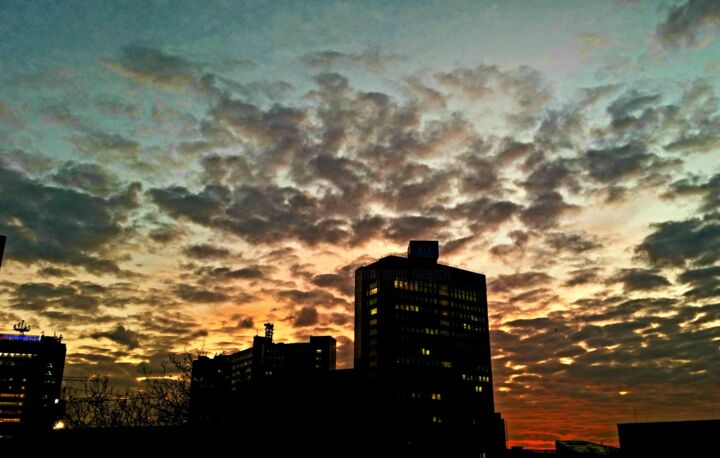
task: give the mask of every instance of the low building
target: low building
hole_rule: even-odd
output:
[[[664,456],[708,456],[717,455],[718,451],[712,452],[715,447],[714,442],[720,435],[720,418],[711,420],[675,421],[617,424],[621,453],[625,457]]]
[[[252,347],[232,354],[211,357],[201,356],[193,362],[190,398],[190,422],[195,423],[213,423],[239,420],[254,405],[288,405],[298,399],[307,399],[308,390],[315,389],[327,381],[330,372],[336,369],[336,340],[329,336],[314,336],[304,343],[277,343],[272,340],[273,326],[267,323],[265,336],[254,336]]]
[[[5,438],[25,433],[51,429],[60,415],[60,397],[66,350],[66,346],[61,341],[61,337],[37,336],[18,334],[0,334],[0,437]]]

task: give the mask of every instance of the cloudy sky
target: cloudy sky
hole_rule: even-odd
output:
[[[442,262],[484,273],[488,280],[497,407],[506,417],[511,445],[552,446],[555,439],[572,438],[616,443],[616,422],[720,417],[720,113],[719,109],[720,3],[714,0],[441,2],[99,1],[0,2],[0,233],[9,237],[0,279],[0,322],[4,333],[21,318],[39,332],[63,334],[68,345],[67,375],[107,373],[127,384],[142,374],[142,364],[157,365],[166,352],[201,349],[211,354],[246,347],[265,321],[275,321],[278,340],[298,342],[313,334],[332,334],[338,339],[340,366],[351,367],[354,267],[386,254],[404,251],[409,238],[439,239]]]

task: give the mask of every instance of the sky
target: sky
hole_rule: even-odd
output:
[[[157,368],[168,352],[201,351],[212,354],[246,348],[265,322],[275,322],[276,341],[301,342],[311,335],[333,335],[338,341],[338,367],[352,367],[354,268],[388,254],[403,252],[411,238],[440,240],[441,262],[482,273],[487,277],[496,407],[506,419],[510,445],[553,448],[555,439],[580,439],[617,444],[617,422],[720,418],[720,98],[720,3],[713,0],[632,1],[257,1],[40,1],[0,1],[0,233],[9,236],[0,277],[0,321],[4,333],[22,318],[37,332],[62,334],[68,347],[66,376],[110,375],[124,386],[136,386],[144,368]]]

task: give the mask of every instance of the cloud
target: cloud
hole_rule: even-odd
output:
[[[647,173],[651,169],[660,169],[667,163],[661,160],[657,155],[647,152],[642,144],[628,144],[621,146],[598,150],[588,150],[582,159],[591,177],[602,183],[614,183]]]
[[[0,232],[8,236],[6,257],[30,265],[38,260],[84,267],[89,272],[97,274],[124,274],[115,262],[107,258],[109,245],[125,234],[126,230],[123,226],[129,212],[138,206],[137,198],[139,184],[133,183],[125,190],[106,198],[93,196],[70,189],[53,187],[27,177],[20,173],[0,167]]]
[[[636,255],[654,267],[681,267],[687,264],[701,265],[708,265],[720,260],[720,225],[716,218],[708,217],[704,219],[693,218],[682,221],[669,221],[651,225],[654,229],[635,249]]]
[[[568,213],[579,210],[580,206],[566,203],[562,195],[557,192],[552,191],[543,193],[533,200],[530,206],[522,210],[520,214],[520,219],[528,226],[535,229],[547,229],[557,225],[561,217]]]
[[[106,67],[122,76],[141,84],[152,85],[165,90],[185,90],[195,81],[199,68],[196,64],[176,55],[169,54],[161,50],[149,47],[136,45],[129,45],[122,49],[119,57],[115,59],[102,59],[101,61]]]
[[[709,41],[706,34],[712,33],[714,29],[720,26],[720,4],[713,0],[688,0],[688,1],[671,8],[666,19],[657,26],[655,35],[663,46],[673,48],[682,46],[695,47],[701,47]]]
[[[701,177],[693,175],[676,181],[670,184],[670,189],[661,196],[665,198],[677,198],[677,197],[698,195],[702,196],[702,204],[700,208],[701,212],[713,212],[720,208],[720,174],[716,174],[705,182],[703,183]]]
[[[93,163],[84,163],[66,162],[52,177],[53,181],[68,188],[72,188],[90,193],[95,195],[106,196],[114,192],[118,192],[120,186],[119,181],[116,175],[97,164]]]
[[[231,257],[231,251],[225,248],[219,247],[209,244],[199,244],[187,246],[183,249],[183,253],[188,257],[201,260],[204,259],[225,259]]]
[[[494,293],[504,293],[519,289],[528,289],[540,285],[546,285],[553,280],[553,277],[543,272],[524,272],[522,273],[518,273],[506,275],[498,275],[488,283],[488,291]]]
[[[302,64],[310,68],[327,70],[336,68],[343,69],[350,67],[356,67],[363,68],[369,71],[377,73],[383,72],[387,65],[400,60],[398,56],[382,54],[380,48],[371,48],[359,53],[345,53],[333,50],[316,51],[304,54],[299,59]]]
[[[127,139],[121,135],[115,134],[109,134],[102,132],[90,132],[84,135],[71,137],[70,141],[78,151],[98,160],[106,160],[110,159],[119,161],[120,163],[131,164],[137,162],[141,151],[140,145],[136,141]]]
[[[562,285],[566,287],[571,287],[593,283],[600,283],[601,278],[599,274],[602,269],[598,268],[588,268],[584,269],[579,269],[568,272],[570,276]]]
[[[114,329],[102,332],[97,332],[90,334],[90,338],[97,339],[105,338],[125,346],[129,349],[137,349],[140,345],[140,334],[136,332],[126,328],[119,323]]]
[[[25,129],[26,127],[25,123],[17,115],[11,106],[5,103],[0,102],[0,118],[3,122],[12,127],[18,129]]]
[[[476,101],[483,101],[501,94],[509,96],[510,100],[520,109],[532,111],[538,110],[544,107],[551,97],[551,89],[541,74],[533,68],[524,65],[508,70],[503,70],[493,65],[480,64],[473,68],[461,67],[457,68],[451,72],[439,72],[435,74],[436,80],[444,87],[448,89],[456,96]]]
[[[301,305],[306,306],[332,308],[338,306],[345,308],[350,308],[350,303],[345,299],[335,295],[325,290],[316,288],[314,289],[304,290],[292,289],[278,290],[273,292],[276,298],[291,305]]]
[[[597,250],[604,246],[599,242],[596,237],[585,233],[572,233],[554,232],[545,235],[545,243],[551,248],[557,252],[565,251],[576,255],[590,251]]]
[[[704,299],[720,297],[720,267],[715,266],[704,268],[687,270],[678,276],[677,280],[688,285],[692,288],[684,292],[684,296],[693,299]]]
[[[13,294],[14,308],[28,310],[43,311],[52,309],[90,311],[96,310],[100,304],[100,298],[95,294],[85,294],[79,289],[71,285],[57,285],[50,283],[31,282],[18,285]]]
[[[293,325],[297,327],[303,327],[312,326],[317,324],[319,320],[319,315],[316,308],[309,306],[303,306],[296,314],[293,319]]]
[[[230,296],[223,290],[217,290],[205,289],[188,284],[177,284],[174,288],[173,292],[180,298],[185,301],[191,303],[207,303],[224,302],[230,300]]]
[[[362,256],[349,263],[337,268],[334,273],[321,274],[312,276],[311,283],[319,287],[326,288],[332,288],[347,296],[353,296],[354,292],[354,277],[356,269],[368,263],[373,261],[373,258],[366,256]]]
[[[611,279],[612,282],[618,282],[623,283],[625,292],[640,291],[649,291],[664,288],[672,284],[661,274],[659,270],[653,269],[627,268],[629,269],[622,269],[616,276]]]

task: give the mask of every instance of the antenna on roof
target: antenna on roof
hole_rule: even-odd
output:
[[[30,331],[30,326],[23,320],[22,320],[17,323],[13,325],[13,329],[17,332],[19,332],[22,336],[26,332]]]
[[[271,342],[272,342],[274,331],[274,324],[272,323],[265,323],[264,328],[265,326],[265,338],[266,338]]]

